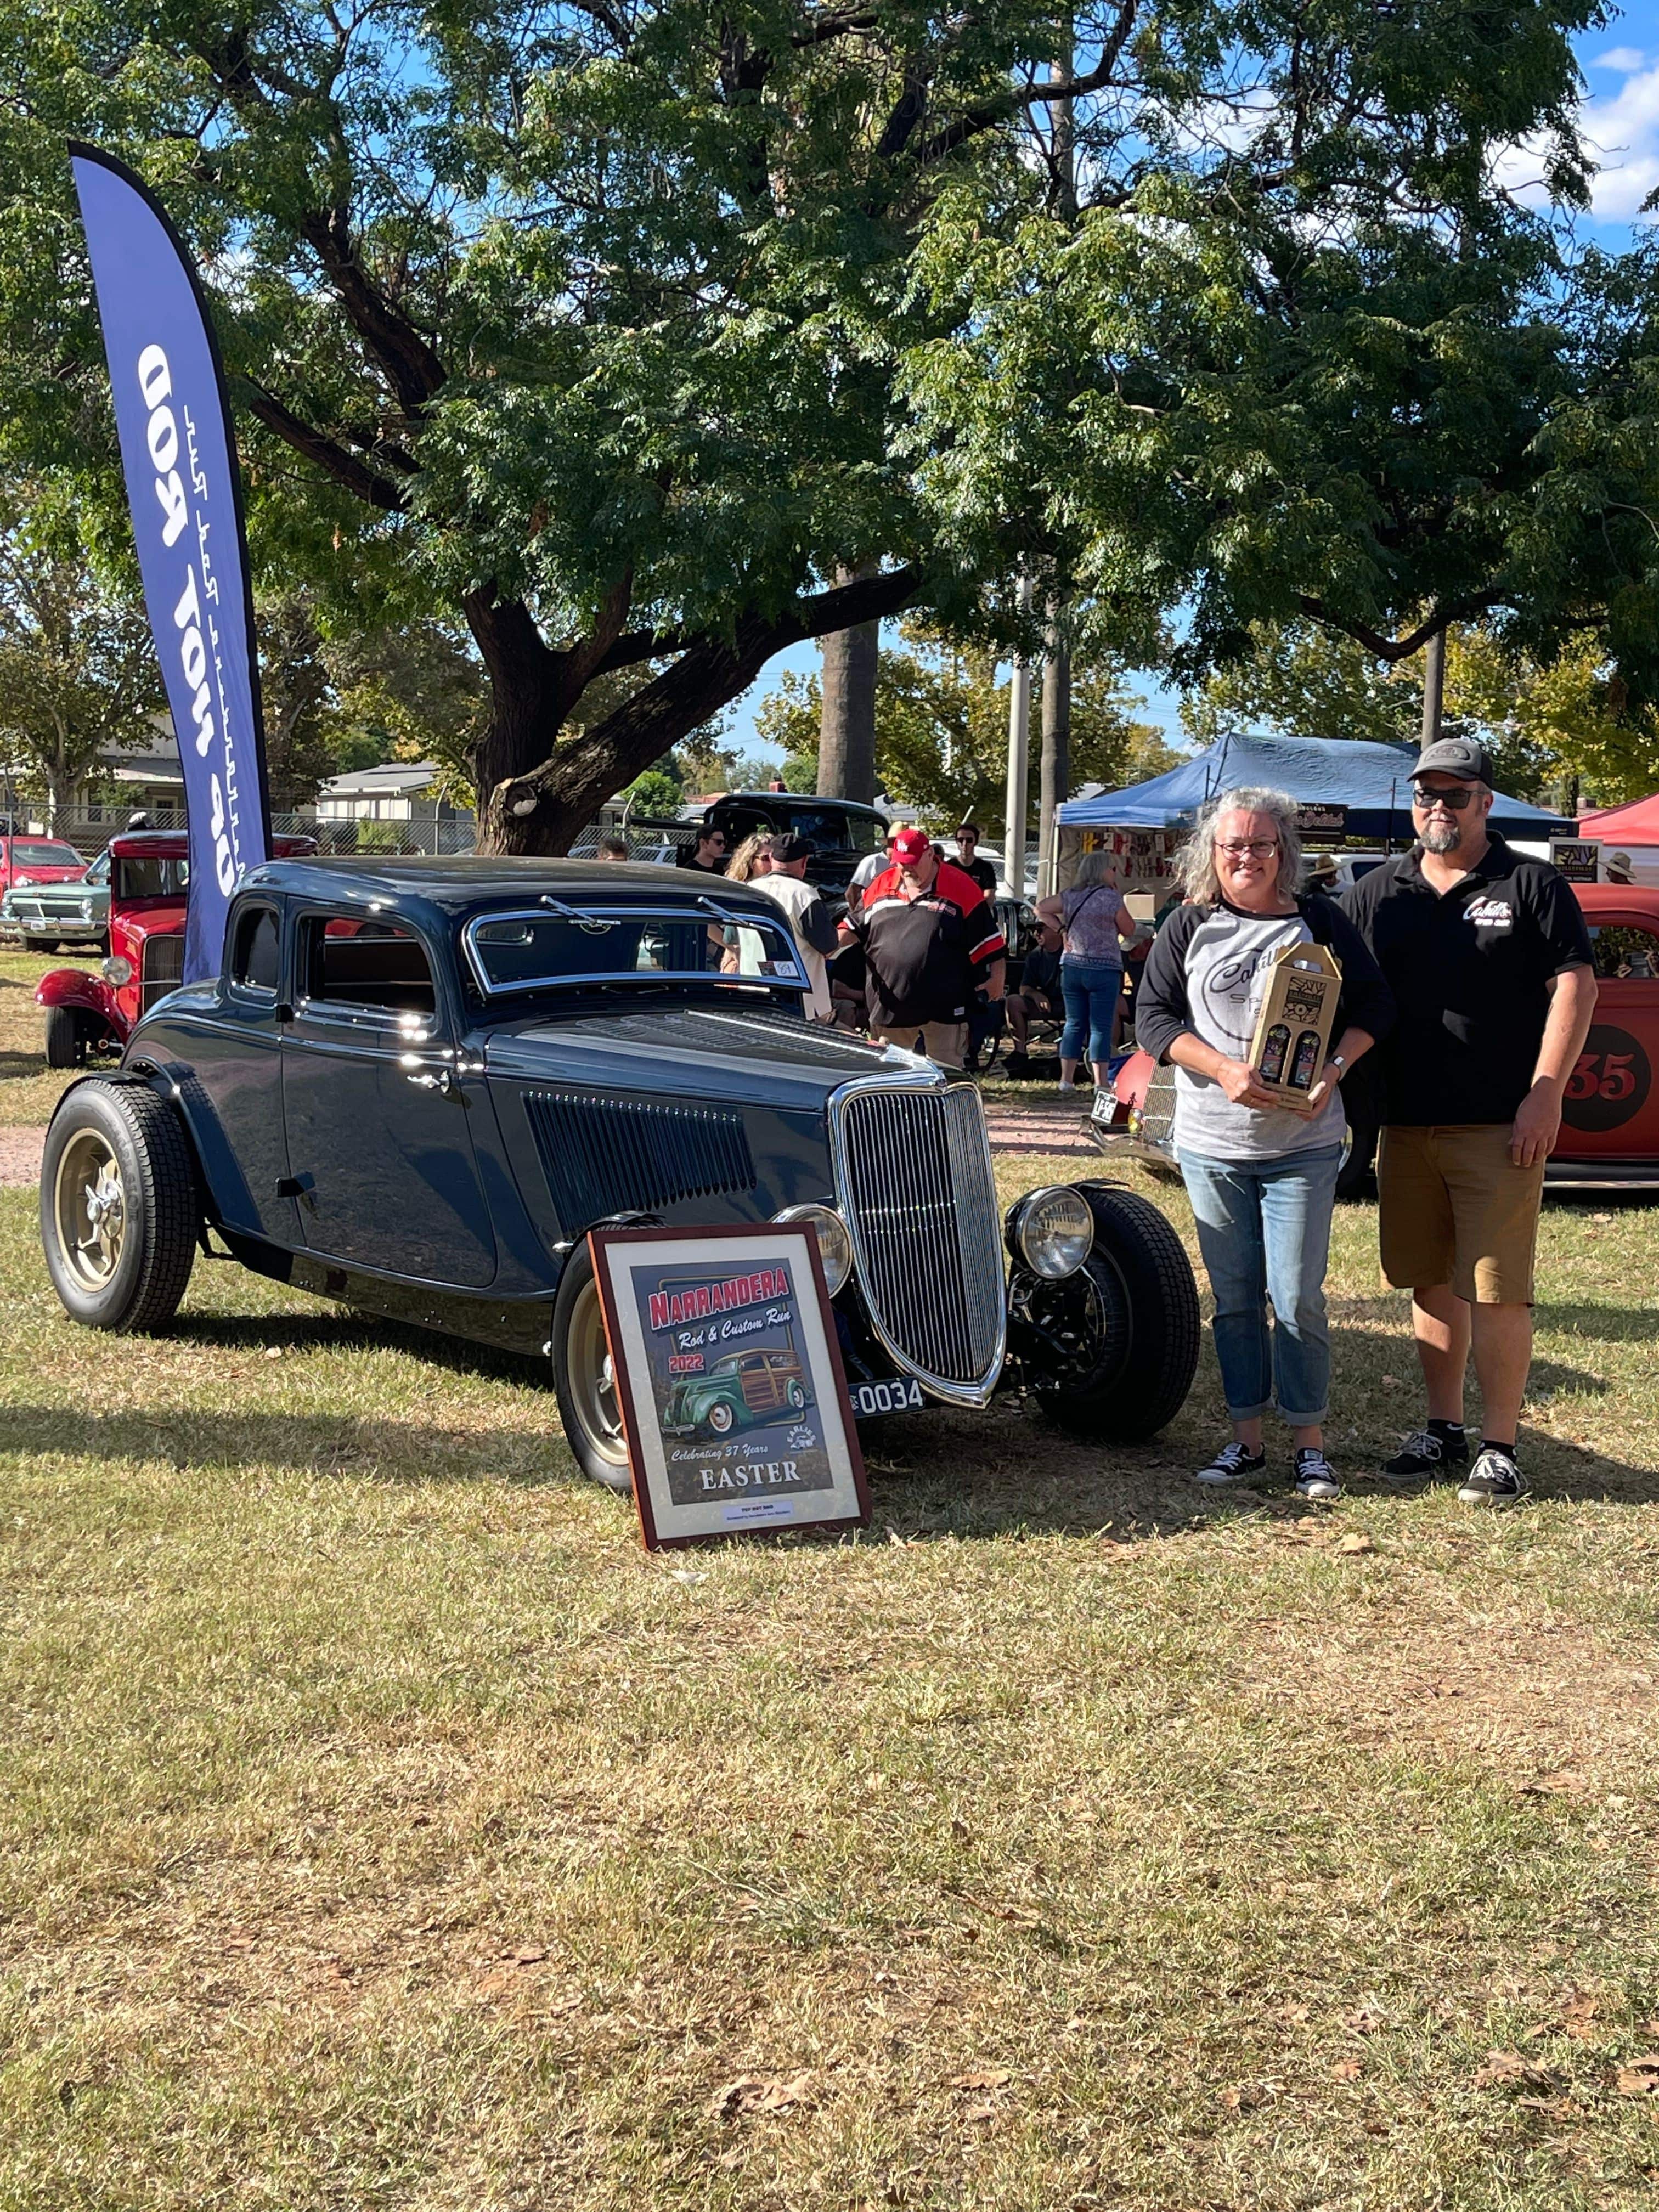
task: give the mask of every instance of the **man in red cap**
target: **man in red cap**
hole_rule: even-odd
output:
[[[976,988],[995,1001],[1004,996],[1006,945],[993,908],[979,885],[963,871],[942,860],[925,832],[910,826],[890,839],[892,864],[869,884],[860,907],[841,924],[842,940],[856,937],[866,955],[866,1012],[872,1036],[884,1042],[924,1051],[942,1066],[961,1068],[968,1048],[969,1010]]]

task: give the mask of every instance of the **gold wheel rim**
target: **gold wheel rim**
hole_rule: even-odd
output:
[[[77,1289],[90,1296],[107,1290],[119,1266],[127,1225],[125,1194],[118,1162],[107,1139],[94,1129],[82,1129],[71,1137],[59,1160],[54,1188],[54,1214],[60,1259],[66,1273]]]
[[[628,1455],[599,1298],[595,1285],[590,1281],[580,1290],[572,1310],[567,1340],[567,1377],[574,1413],[588,1448],[610,1467],[626,1468]]]

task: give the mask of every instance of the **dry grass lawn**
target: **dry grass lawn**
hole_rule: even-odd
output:
[[[65,1321],[44,1281],[28,1191],[0,1194],[0,2212],[175,2212],[218,2205],[330,2212],[792,2212],[888,2206],[1154,2212],[1549,2212],[1652,2204],[1659,2179],[1657,1922],[1659,1304],[1650,1208],[1551,1207],[1537,1395],[1525,1441],[1538,1501],[1504,1519],[1364,1487],[1319,1517],[1277,1492],[1206,1500],[1184,1474],[1215,1437],[1213,1370],[1157,1446],[1104,1454],[1057,1437],[1018,1409],[916,1418],[871,1441],[877,1522],[860,1541],[763,1540],[650,1559],[618,1503],[574,1478],[537,1373],[351,1316],[224,1266],[201,1267],[175,1329],[155,1341],[99,1339]],[[1416,1410],[1400,1302],[1376,1291],[1369,1208],[1339,1218],[1339,1459],[1360,1474]],[[1004,1163],[1010,1191],[1050,1171],[1031,1158]]]

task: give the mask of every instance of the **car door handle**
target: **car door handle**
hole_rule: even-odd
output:
[[[434,1073],[424,1072],[409,1074],[405,1079],[416,1086],[438,1091],[447,1096],[453,1088],[453,1079],[449,1069],[444,1068]]]

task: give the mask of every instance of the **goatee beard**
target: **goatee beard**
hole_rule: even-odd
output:
[[[1425,826],[1420,835],[1420,842],[1426,852],[1442,856],[1455,848],[1461,842],[1461,825],[1454,823],[1435,822]]]

